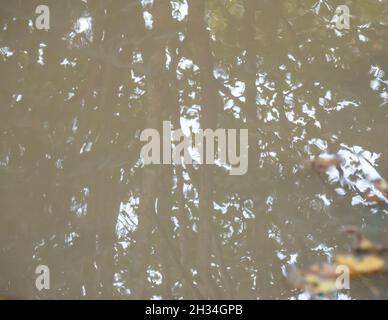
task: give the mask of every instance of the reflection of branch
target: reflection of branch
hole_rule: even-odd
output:
[[[179,263],[179,265],[188,265],[187,257],[189,256],[189,249],[190,249],[188,236],[187,235],[188,230],[189,222],[185,208],[185,198],[183,192],[184,183],[182,166],[178,165],[179,166],[175,166],[176,185],[177,199],[179,211],[178,215],[182,220],[180,224],[181,233],[180,234],[180,247],[181,253]],[[172,101],[171,108],[171,116],[174,129],[178,129],[180,126],[180,111],[179,96],[177,92],[172,90],[167,90],[170,95],[170,100]],[[171,50],[171,68],[169,74],[169,83],[171,83],[173,88],[178,88],[176,76],[176,71],[178,67],[179,57],[180,50]],[[191,288],[194,293],[196,288],[191,281],[187,283],[189,283]],[[180,45],[180,43],[175,43],[177,49]],[[185,277],[191,279],[187,274]]]
[[[192,278],[183,265],[178,254],[175,246],[170,239],[170,233],[166,224],[169,221],[171,221],[172,199],[171,191],[172,193],[173,168],[169,167],[163,166],[159,168],[160,181],[159,188],[158,215],[154,214],[154,219],[156,220],[156,224],[161,235],[164,240],[165,250],[169,251],[170,254],[173,261],[181,273],[184,279],[190,287],[197,299],[198,298],[204,298],[197,287],[193,283]],[[166,268],[169,260],[164,255],[163,262]],[[166,279],[170,275],[167,269]],[[166,189],[170,191],[166,194]],[[168,285],[168,280],[166,280],[166,284]]]
[[[218,234],[215,229],[213,222],[211,225],[213,232],[213,240],[214,250],[216,257],[219,262],[222,271],[222,275],[224,275],[225,279],[224,284],[225,282],[225,287],[226,291],[230,294],[230,298],[233,299],[235,295],[234,294],[234,287],[232,279],[229,273],[224,258],[223,260],[222,248]],[[220,279],[224,280],[223,278]]]
[[[217,88],[220,92],[224,94],[227,99],[233,100],[233,101],[235,105],[240,105],[244,107],[246,106],[246,104],[245,102],[238,99],[244,97],[244,95],[238,96],[240,97],[236,97],[230,92],[231,91],[222,84],[220,82]]]
[[[180,259],[175,249],[173,244],[170,239],[162,223],[161,222],[159,217],[155,214],[154,213],[154,218],[156,221],[157,226],[159,231],[166,243],[169,250],[171,256],[174,262],[178,268],[185,280],[192,290],[198,299],[204,299],[204,297],[201,293],[197,287],[193,282],[190,276],[186,270],[183,266],[180,261]]]
[[[146,248],[149,248],[148,238],[150,234],[152,225],[156,225],[161,237],[164,242],[173,262],[182,275],[183,279],[188,283],[196,298],[204,299],[200,291],[194,284],[190,275],[183,266],[177,253],[175,246],[171,240],[162,220],[163,217],[168,217],[171,211],[171,204],[166,197],[171,197],[171,195],[166,195],[163,189],[165,186],[163,182],[159,186],[155,181],[162,181],[164,174],[163,170],[159,170],[155,165],[148,168],[144,168],[143,182],[141,192],[139,211],[139,228],[146,225],[141,236],[142,243],[147,245]],[[161,41],[153,41],[153,38],[149,38],[144,45],[145,57],[145,62],[154,71],[147,76],[147,128],[153,128],[160,129],[161,124],[161,120],[165,115],[165,110],[161,99],[171,91],[168,85],[169,81],[169,75],[164,68],[163,58],[166,44]],[[165,1],[159,1],[154,4],[154,9],[157,14],[155,17],[156,30],[167,26],[171,18],[169,14],[169,2]],[[149,252],[144,253],[139,250],[145,251],[140,244],[137,245],[141,260],[141,267],[145,266],[145,255],[149,256]],[[160,212],[156,214],[154,205],[156,197],[160,200],[159,205]],[[171,186],[167,190],[171,193]],[[169,176],[173,173],[170,171]]]
[[[293,88],[291,88],[291,89],[285,92],[284,91],[284,96],[286,96],[292,93],[296,93],[295,92],[303,87],[303,85]]]
[[[189,0],[189,9],[187,37],[191,43],[196,43],[192,53],[194,61],[198,64],[200,71],[200,77],[202,93],[201,106],[201,127],[205,128],[214,129],[217,124],[217,117],[223,110],[223,105],[220,97],[217,91],[217,82],[213,75],[214,65],[214,60],[210,43],[210,37],[205,24],[205,0]],[[217,296],[218,291],[211,274],[211,268],[212,250],[211,246],[212,236],[211,222],[214,211],[212,197],[214,189],[213,174],[213,170],[208,166],[201,166],[199,170],[200,179],[198,191],[199,201],[198,243],[197,249],[198,267],[201,287],[206,298]]]

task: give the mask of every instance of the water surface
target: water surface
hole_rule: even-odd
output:
[[[331,262],[335,253],[349,251],[350,240],[339,231],[343,225],[356,225],[375,241],[385,243],[387,232],[387,206],[367,203],[362,196],[370,181],[379,176],[388,178],[388,50],[388,1],[361,0],[349,2],[351,28],[339,30],[332,19],[339,1],[324,0],[302,1],[259,0],[49,1],[50,30],[36,30],[35,23],[37,1],[14,1],[0,0],[0,53],[0,294],[18,298],[87,298],[144,299],[195,298],[286,299],[309,298],[309,294],[292,288],[284,277],[292,267],[302,268],[321,261]],[[224,166],[141,165],[139,133],[146,128],[161,129],[162,121],[171,121],[175,129],[224,128],[249,129],[249,169],[246,175],[232,177]],[[351,289],[340,292],[332,298],[388,298],[387,277],[378,276],[351,282]],[[301,167],[302,161],[324,153],[338,153],[344,158],[343,169],[353,187],[343,183],[335,169],[320,175]],[[50,289],[38,291],[35,286],[35,268],[42,263],[50,268]]]

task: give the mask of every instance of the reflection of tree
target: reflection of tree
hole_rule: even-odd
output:
[[[162,265],[164,286],[163,295],[171,298],[171,276],[173,268],[178,269],[186,285],[190,287],[195,297],[201,297],[200,293],[193,283],[188,271],[184,268],[177,252],[176,246],[170,238],[171,230],[169,223],[171,219],[172,201],[170,193],[172,188],[172,168],[164,166],[144,168],[141,187],[139,213],[139,226],[135,237],[136,241],[135,272],[132,276],[133,278],[135,294],[139,297],[145,297],[147,281],[145,270],[149,267],[149,260],[151,245],[150,238],[153,228],[156,227],[161,236],[163,243],[157,246],[156,251],[165,252],[161,261]],[[168,2],[156,2],[153,8],[154,16],[154,24],[153,29],[157,36],[148,38],[144,43],[144,62],[150,71],[147,75],[146,128],[155,128],[161,133],[162,119],[173,118],[177,110],[172,110],[172,116],[167,112],[169,108],[167,104],[174,96],[170,96],[169,76],[164,67],[165,63],[165,50],[169,44],[157,38],[160,34],[160,30],[168,32],[171,27],[170,8]],[[170,257],[173,264],[171,267],[168,257]],[[177,48],[169,48],[175,51]]]
[[[90,179],[90,204],[84,227],[80,229],[81,240],[90,260],[83,267],[83,276],[86,293],[95,296],[110,297],[114,295],[113,284],[115,266],[114,259],[114,249],[116,241],[116,232],[117,214],[122,196],[122,189],[120,185],[117,167],[113,165],[102,170],[96,170],[96,175]],[[99,142],[92,151],[92,158],[103,158],[105,153],[116,159],[118,150],[111,144],[115,134],[112,129],[112,111],[120,102],[118,98],[120,85],[125,82],[126,72],[123,68],[118,67],[114,64],[102,63],[99,60],[92,70],[89,81],[85,81],[88,86],[82,90],[91,92],[95,88],[99,88],[99,107],[96,112],[89,115]],[[94,18],[96,27],[94,31],[95,40],[92,44],[91,52],[108,52],[112,50],[111,43],[124,30],[121,19],[116,23],[110,23],[113,16],[119,16],[125,1],[112,3],[106,7],[108,15],[101,15],[102,3],[95,3],[96,14]],[[134,37],[134,29],[141,33],[142,25],[134,18],[130,29],[121,34],[127,37]],[[136,18],[141,12],[140,7],[133,6],[130,15]],[[103,30],[98,27],[105,26]]]
[[[214,80],[212,72],[213,68],[213,61],[204,19],[205,9],[205,1],[190,1],[190,7],[188,24],[187,41],[193,45],[193,61],[199,65],[201,77],[202,100],[201,109],[201,126],[205,128],[215,128],[217,124],[216,113],[213,109],[217,110],[221,110],[221,106],[217,93],[214,89]],[[217,295],[217,291],[213,285],[211,266],[210,268],[212,251],[212,231],[211,226],[213,222],[212,218],[214,214],[213,205],[213,193],[214,189],[213,172],[213,168],[206,166],[202,166],[199,170],[199,184],[198,188],[199,204],[198,242],[197,255],[198,269],[201,289],[206,297],[213,297]]]
[[[305,183],[298,169],[300,159],[319,152],[316,141],[336,150],[342,142],[348,145],[371,145],[371,149],[387,154],[388,146],[375,137],[386,134],[386,110],[376,107],[387,101],[387,83],[381,70],[387,72],[386,51],[387,43],[386,2],[365,1],[354,10],[353,28],[338,36],[330,23],[334,8],[341,1],[219,0],[188,0],[188,16],[178,20],[171,12],[185,1],[155,0],[152,5],[147,2],[116,0],[65,5],[65,12],[53,26],[56,36],[16,33],[24,41],[16,41],[5,32],[5,39],[15,51],[16,60],[4,59],[9,82],[24,86],[23,99],[32,103],[21,108],[4,108],[0,121],[4,154],[10,154],[10,165],[4,180],[10,193],[29,195],[20,206],[24,220],[20,230],[35,256],[62,267],[53,272],[59,279],[54,290],[64,296],[110,297],[131,294],[130,298],[149,298],[156,295],[165,298],[230,298],[289,297],[293,294],[285,288],[281,272],[293,255],[313,256],[317,253],[301,254],[302,248],[318,246],[316,242],[334,245],[332,240],[322,236],[320,229],[339,223],[335,218],[329,221],[316,207],[315,195],[328,191],[315,181]],[[202,128],[249,128],[249,175],[233,178],[218,166],[141,166],[138,161],[139,150],[138,131],[144,128],[155,128],[161,131],[162,120],[171,120],[175,129],[181,127],[180,120],[197,117]],[[91,17],[93,35],[92,40],[81,33],[69,36],[79,15]],[[119,229],[118,216],[130,214],[120,209],[129,199],[133,200],[132,224]],[[31,57],[44,39],[46,66],[36,66]],[[9,106],[14,103],[13,88],[5,87],[0,97]],[[152,29],[146,30],[143,15],[147,11],[152,17]],[[28,261],[23,261],[18,268],[19,273],[32,271]],[[8,207],[19,207],[4,194],[1,202]],[[21,213],[15,209],[7,217],[7,225],[12,229],[11,217]],[[358,109],[340,106],[346,100],[358,105]],[[372,91],[368,85],[371,80],[378,80],[379,87]],[[15,3],[7,9],[18,12],[23,9]],[[340,203],[350,210],[354,210],[344,197]],[[61,66],[66,57],[75,67]],[[13,235],[2,235],[2,242],[9,242]],[[33,235],[28,234],[28,225],[34,225]],[[359,40],[360,33],[369,38],[367,42]],[[43,85],[35,80],[45,78]],[[307,219],[311,230],[304,227]],[[200,106],[195,114],[193,105]],[[342,134],[348,130],[357,134]],[[59,238],[66,242],[58,246]]]
[[[233,217],[220,219],[214,207],[215,198],[230,199],[236,196],[242,208],[235,214],[240,215],[246,203],[253,200],[253,208],[261,208],[270,187],[289,175],[275,159],[262,157],[271,151],[275,153],[278,161],[282,162],[283,154],[294,154],[295,158],[301,156],[303,147],[293,146],[292,137],[300,134],[301,126],[288,120],[291,112],[295,117],[302,116],[299,104],[303,101],[314,105],[309,96],[297,90],[300,85],[316,90],[311,84],[314,80],[313,71],[305,73],[313,66],[306,65],[305,69],[297,69],[287,54],[292,54],[299,61],[309,60],[308,53],[304,51],[292,13],[294,9],[280,1],[275,3],[250,1],[238,2],[244,6],[244,21],[231,21],[227,14],[240,13],[239,9],[234,8],[227,13],[217,9],[216,2],[209,4],[210,10],[214,10],[215,14],[225,14],[227,18],[213,17],[213,23],[223,23],[221,27],[208,31],[204,17],[209,13],[204,1],[190,1],[184,43],[178,43],[169,36],[164,37],[160,34],[173,34],[177,26],[173,26],[168,7],[156,2],[152,10],[154,19],[153,28],[143,45],[144,62],[152,72],[146,74],[146,127],[160,128],[161,120],[172,119],[175,127],[179,127],[180,105],[183,92],[191,90],[185,86],[178,94],[177,89],[182,88],[175,74],[181,58],[190,58],[199,69],[198,76],[191,74],[195,81],[199,98],[195,101],[201,105],[200,118],[201,127],[208,128],[245,126],[228,115],[225,119],[221,95],[226,103],[229,99],[240,107],[247,120],[246,125],[253,133],[250,137],[250,145],[259,147],[261,167],[269,169],[266,173],[255,171],[257,149],[251,148],[249,157],[252,175],[244,180],[237,179],[239,187],[235,191],[231,178],[226,179],[213,167],[201,166],[198,170],[162,167],[143,168],[142,182],[140,187],[139,226],[135,236],[138,254],[133,257],[135,273],[131,273],[130,283],[139,283],[133,287],[136,297],[145,297],[160,291],[150,288],[146,278],[146,270],[149,266],[161,270],[163,277],[163,288],[160,292],[163,297],[175,297],[172,288],[177,280],[184,286],[180,292],[186,297],[232,297],[276,296],[276,290],[272,291],[270,282],[282,282],[281,266],[275,253],[283,246],[280,231],[288,228],[279,214],[266,218],[259,214],[254,219],[241,222],[245,227],[245,232],[236,232],[228,239],[223,231],[227,225],[233,224]],[[238,69],[238,80],[245,82],[245,101],[241,101],[212,75],[217,64],[229,70]],[[317,58],[314,68],[325,69],[324,50],[320,52],[315,48],[310,48]],[[196,205],[191,205],[184,190],[186,185],[197,191]],[[277,67],[283,64],[293,75],[293,83],[285,81],[285,74]],[[256,190],[250,190],[249,186],[255,177],[267,182],[267,186],[258,185]],[[229,57],[242,56],[244,69],[228,61]],[[164,52],[167,47],[171,58],[169,70],[164,69]],[[174,231],[170,221],[172,217],[178,217],[178,229]],[[326,27],[323,23],[320,27],[314,27],[318,36]],[[314,17],[311,13],[301,17],[308,23]],[[263,77],[266,86],[258,87],[256,80]],[[250,288],[253,277],[261,284]],[[265,120],[269,112],[276,121]],[[191,276],[191,267],[198,272],[198,276]],[[274,234],[276,241],[268,239],[268,234]],[[180,238],[179,250],[174,239]],[[153,230],[157,230],[159,237],[153,237]],[[230,86],[236,78],[227,79]],[[245,261],[243,266],[238,266],[238,261]],[[237,240],[240,244],[236,246],[231,244]],[[309,122],[307,127],[314,126],[314,122]],[[194,226],[198,228],[197,232],[191,231]],[[264,106],[263,100],[271,103]],[[198,289],[193,283],[198,280]],[[190,180],[184,178],[188,173]],[[296,153],[290,150],[296,147]],[[173,273],[178,270],[179,276]]]

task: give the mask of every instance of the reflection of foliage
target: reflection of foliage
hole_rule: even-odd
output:
[[[227,29],[230,24],[233,29],[233,21],[230,23],[227,22],[230,20],[239,19],[243,18],[245,11],[244,0],[220,0],[216,1],[210,1],[208,10],[209,20],[209,27],[211,31],[214,35],[218,32],[223,31]]]
[[[178,0],[166,1],[145,1],[144,9],[137,0],[109,1],[79,1],[61,8],[50,33],[24,32],[26,23],[8,18],[2,34],[4,45],[0,50],[4,71],[10,84],[2,89],[1,144],[2,203],[9,203],[10,213],[5,225],[12,225],[12,215],[22,221],[23,231],[36,226],[36,233],[26,236],[22,245],[44,241],[49,245],[34,247],[34,255],[41,257],[59,257],[64,269],[63,282],[56,292],[66,295],[82,291],[72,276],[82,270],[86,295],[110,297],[109,286],[114,274],[118,294],[139,297],[198,298],[195,288],[207,297],[288,298],[295,295],[283,286],[282,270],[296,260],[314,259],[320,255],[329,255],[338,242],[327,230],[348,220],[366,225],[376,233],[381,233],[386,207],[352,206],[357,190],[337,183],[335,191],[298,167],[301,160],[328,151],[355,148],[367,154],[372,168],[387,162],[388,147],[383,138],[386,133],[388,19],[387,1],[288,0]],[[198,125],[197,121],[207,121],[217,128],[248,128],[250,132],[249,175],[230,177],[222,166],[204,174],[200,166],[144,168],[138,159],[139,151],[138,135],[151,119],[156,122],[172,119],[176,128],[184,121]],[[358,253],[370,250],[370,243],[363,241],[354,255],[336,257],[359,273],[381,269],[381,261],[375,255],[359,258]],[[337,31],[332,21],[336,5],[349,4],[352,16],[350,30]],[[345,155],[349,178],[356,184],[365,180],[360,159]],[[316,268],[308,281],[318,291],[332,291],[332,281],[323,282],[316,277],[332,270],[328,266]],[[74,36],[74,21],[83,16],[90,17],[92,38],[82,33]],[[143,15],[145,11],[153,17],[153,29],[145,30]],[[373,193],[387,195],[386,185],[369,185]],[[12,202],[12,194],[28,195],[22,204]],[[36,64],[36,52],[44,52],[45,65]],[[315,163],[320,172],[335,162]],[[23,261],[19,270],[30,272],[30,261]],[[11,2],[16,11],[34,12]],[[40,220],[48,221],[50,228],[35,225]],[[6,234],[7,241],[14,242],[13,234]],[[69,242],[61,246],[60,235]],[[188,15],[179,10],[187,5]],[[115,232],[120,229],[118,242]]]
[[[245,13],[245,8],[246,0],[218,0],[216,1],[209,1],[207,4],[207,8],[208,26],[210,30],[212,37],[218,41],[227,45],[233,45],[232,42],[235,41],[238,34],[241,30],[242,25],[241,23]],[[233,33],[235,35],[232,37]]]

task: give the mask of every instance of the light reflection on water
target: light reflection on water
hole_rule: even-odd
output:
[[[1,5],[0,67],[2,72],[0,131],[0,180],[1,242],[0,294],[25,298],[197,298],[265,298],[304,299],[312,296],[291,288],[284,279],[290,269],[310,265],[318,261],[332,261],[334,254],[349,249],[348,239],[339,231],[342,225],[357,225],[376,241],[385,242],[387,205],[367,202],[363,196],[368,189],[378,192],[371,181],[388,177],[387,112],[387,47],[388,41],[387,0],[376,3],[365,1],[352,5],[352,26],[350,30],[336,30],[331,19],[336,1],[305,1],[299,8],[291,1],[280,2],[248,0],[234,0],[236,6],[224,8],[218,1],[208,1],[204,11],[187,1],[156,2],[132,0],[111,2],[71,1],[67,4],[49,3],[51,30],[41,33],[31,25],[32,5],[8,2]],[[170,121],[187,135],[208,124],[224,128],[248,128],[250,136],[249,169],[247,175],[230,177],[222,163],[209,169],[204,166],[161,166],[144,167],[139,159],[139,132],[150,125],[161,125],[163,120]],[[319,175],[302,167],[303,160],[337,153],[342,159],[342,173],[332,167],[327,173]],[[32,285],[35,266],[46,263],[51,269],[52,289],[39,293]],[[332,299],[377,298],[361,282],[353,281],[351,291],[338,292]],[[373,283],[386,299],[386,279],[377,277]]]

